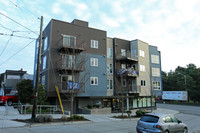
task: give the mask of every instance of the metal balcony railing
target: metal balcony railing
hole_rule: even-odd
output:
[[[81,60],[70,59],[66,60],[62,59],[63,60],[59,60],[57,63],[57,66],[58,70],[62,70],[65,71],[63,70],[74,71],[83,71],[83,66],[84,68],[83,62],[81,62]]]
[[[127,60],[138,61],[138,55],[137,57],[136,53],[130,52],[129,51],[127,52],[119,53],[116,57],[117,60]]]
[[[134,70],[131,68],[127,69],[121,69],[117,70],[117,75],[119,76],[123,75],[121,76],[126,76],[137,77],[138,75],[138,71],[136,70]]]

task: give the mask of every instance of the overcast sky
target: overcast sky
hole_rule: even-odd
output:
[[[44,29],[52,18],[70,22],[74,19],[78,19],[88,21],[90,27],[106,30],[108,37],[115,37],[130,40],[139,39],[157,47],[161,54],[162,70],[166,72],[173,70],[178,66],[186,67],[190,63],[194,63],[198,68],[200,65],[200,20],[200,0],[1,0],[0,3],[0,73],[2,73],[6,70],[19,70],[22,68],[30,74],[33,74],[35,42],[34,38],[38,38],[40,23],[39,17],[44,16]]]

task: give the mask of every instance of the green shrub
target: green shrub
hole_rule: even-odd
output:
[[[84,116],[73,115],[72,117],[69,117],[69,120],[84,120]]]
[[[136,112],[136,116],[139,117],[143,116],[143,115],[146,113],[140,110],[137,110]]]
[[[41,123],[46,122],[52,122],[53,121],[53,117],[50,115],[38,115],[36,119],[36,121]]]

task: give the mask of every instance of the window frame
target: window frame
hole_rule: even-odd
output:
[[[145,87],[146,85],[146,81],[145,80],[141,80],[141,87]]]
[[[151,57],[151,62],[155,64],[159,64],[160,63],[159,59],[159,55],[156,55],[152,54]]]
[[[47,67],[47,56],[45,54],[42,59],[42,70],[45,70]]]
[[[91,48],[99,49],[98,48],[98,41],[96,40],[91,40]]]
[[[152,81],[152,86],[153,90],[161,90],[161,82],[159,81]]]
[[[140,71],[145,72],[145,65],[140,65]]]
[[[98,83],[98,77],[90,77],[90,85],[96,85],[97,87]],[[94,83],[91,82],[94,81]]]
[[[152,76],[156,77],[160,77],[160,68],[158,68],[152,67]]]
[[[90,66],[98,67],[98,58],[96,58],[92,57],[90,60]]]
[[[121,49],[121,56],[126,56],[126,49]]]
[[[72,45],[73,47],[76,46],[76,36],[72,36],[72,35],[62,35],[63,36],[63,46],[68,46],[71,47]],[[71,38],[74,38],[74,43],[73,44],[71,44]],[[67,38],[67,41],[64,41],[65,38]],[[68,42],[65,44],[64,42]],[[67,43],[69,43],[67,44]]]
[[[107,90],[113,90],[113,80],[111,79],[107,79]]]
[[[44,40],[43,47],[43,52],[47,50],[48,44],[48,36],[46,36]]]
[[[143,50],[139,50],[139,54],[141,57],[145,57],[145,52]]]

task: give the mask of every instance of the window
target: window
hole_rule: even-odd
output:
[[[126,64],[121,64],[121,68],[124,69],[126,69]]]
[[[172,122],[172,120],[170,116],[166,116],[165,119],[164,123],[165,121],[167,123],[168,122]]]
[[[70,68],[74,67],[75,63],[75,56],[73,55],[63,55],[63,61],[62,59],[63,62],[62,63],[63,67]]]
[[[98,41],[94,40],[91,40],[91,48],[96,48],[97,50],[98,46]]]
[[[43,51],[45,51],[47,49],[48,43],[48,37],[46,37],[44,41],[43,47]]]
[[[90,77],[90,84],[93,85],[98,85],[98,77]]]
[[[112,74],[113,72],[112,64],[108,64],[107,69],[107,73],[108,73]]]
[[[45,75],[43,75],[41,81],[42,79],[41,84],[44,85],[45,85]]]
[[[145,80],[141,80],[141,86],[146,86],[146,81]]]
[[[76,37],[74,36],[67,35],[63,35],[63,46],[76,46]]]
[[[111,48],[107,48],[107,56],[108,58],[112,58],[113,56],[113,49]]]
[[[127,86],[126,81],[126,79],[123,79],[122,82],[122,87],[126,87]]]
[[[46,69],[46,56],[44,56],[43,59],[43,68],[42,66],[43,70]]]
[[[159,56],[157,55],[151,55],[151,57],[152,63],[159,64]]]
[[[152,68],[152,76],[160,77],[160,69],[158,68]]]
[[[141,57],[145,57],[145,52],[143,50],[139,50],[140,55]]]
[[[140,71],[146,72],[145,71],[145,66],[144,65],[140,65]]]
[[[98,66],[98,58],[91,58],[91,63],[90,61],[91,66]]]
[[[126,50],[125,49],[121,49],[121,56],[126,56]]]
[[[141,121],[149,123],[157,123],[159,119],[159,117],[155,116],[147,115],[146,115],[142,116],[143,117],[139,120]]]
[[[107,81],[107,89],[113,89],[113,81],[109,79]]]
[[[160,90],[161,89],[160,82],[158,81],[153,81],[153,89],[156,90]]]

